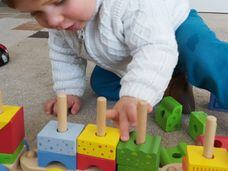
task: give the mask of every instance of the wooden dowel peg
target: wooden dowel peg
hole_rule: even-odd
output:
[[[57,97],[57,110],[58,126],[58,132],[61,132],[62,133],[67,131],[67,96],[65,94],[61,93],[62,94],[58,94]]]
[[[107,101],[105,97],[98,97],[97,100],[97,121],[96,119],[97,125],[97,136],[105,136],[106,132],[106,113],[107,105]]]
[[[205,140],[203,152],[203,156],[210,159],[213,158],[213,152],[214,144],[215,134],[216,136],[217,121],[216,117],[212,116],[208,116],[207,118],[205,134]]]
[[[0,93],[0,114],[3,113],[3,96],[1,90]]]
[[[136,144],[143,144],[145,141],[146,134],[147,118],[147,103],[145,101],[141,101],[138,103],[137,112],[137,118],[136,135]]]

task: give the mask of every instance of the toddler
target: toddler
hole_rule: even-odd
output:
[[[211,91],[218,99],[223,106],[228,106],[228,44],[217,39],[214,33],[206,26],[195,10],[190,11],[188,0],[3,0],[11,7],[28,12],[43,26],[49,29],[49,39],[50,55],[54,84],[54,90],[57,92],[65,92],[68,96],[68,106],[73,114],[77,113],[80,108],[81,102],[80,98],[84,93],[86,82],[85,75],[87,59],[93,61],[96,65],[91,77],[91,87],[98,94],[106,97],[111,100],[118,100],[114,107],[107,112],[107,117],[113,120],[116,125],[120,128],[121,134],[121,138],[124,142],[129,139],[129,126],[135,126],[136,122],[137,103],[140,98],[148,102],[148,112],[152,111],[154,106],[161,100],[166,90],[166,94],[170,94],[177,97],[180,101],[184,103],[184,109],[189,108],[189,111],[194,110],[194,106],[193,97],[190,86],[187,81],[196,86]],[[45,107],[45,111],[49,113],[55,113],[56,99],[55,98],[46,102]],[[169,82],[170,84],[169,89],[167,89]],[[174,81],[170,81],[173,76]]]

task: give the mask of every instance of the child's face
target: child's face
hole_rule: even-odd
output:
[[[79,30],[83,28],[88,20],[90,20],[94,13],[96,4],[96,0],[34,0],[24,0],[24,4],[21,0],[21,3],[16,6],[17,9],[25,11],[30,12],[41,25],[47,28],[59,29],[64,30]]]

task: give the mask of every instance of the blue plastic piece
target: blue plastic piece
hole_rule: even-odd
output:
[[[62,164],[68,169],[72,170],[76,170],[77,166],[76,165],[76,154],[73,156],[61,154],[49,152],[41,151],[38,150],[38,165],[41,167],[46,167],[53,162],[58,162]]]
[[[77,144],[76,138],[77,139],[84,127],[84,125],[83,124],[67,123],[68,129],[66,132],[61,133],[57,131],[57,121],[50,121],[41,131],[38,135],[37,138],[38,146],[38,150],[43,151],[61,154],[69,156],[75,156],[77,152],[76,150]]]
[[[208,109],[218,111],[224,112],[228,112],[228,109],[222,108],[216,98],[213,94],[211,94],[210,99],[210,101],[208,105]]]
[[[0,164],[0,171],[9,171],[7,170],[9,169],[4,166]]]

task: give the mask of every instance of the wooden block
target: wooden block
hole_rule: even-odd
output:
[[[5,166],[0,164],[0,171],[9,171]]]
[[[128,167],[133,168],[140,170],[144,170],[157,171],[159,166],[160,160],[160,149],[161,137],[159,136],[154,136],[146,135],[146,140],[144,144],[137,145],[135,142],[136,140],[136,132],[131,132],[129,141],[125,142],[120,141],[117,148],[117,164],[122,166],[128,168]]]
[[[155,120],[158,125],[165,131],[167,132],[171,132],[177,130],[178,130],[181,128],[182,110],[182,105],[173,98],[169,96],[166,96],[156,108],[155,111]]]
[[[92,124],[88,124],[77,140],[78,144],[78,153],[81,154],[97,157],[111,160],[115,160],[116,156],[116,148],[119,141],[120,135],[120,133],[118,129],[109,127],[106,127],[106,134],[104,137],[98,136],[96,135],[97,127],[97,126]]]
[[[51,152],[54,153],[61,154],[69,156],[75,156],[77,151],[77,141],[76,139],[84,128],[84,125],[80,124],[78,124],[68,123],[68,130],[65,132],[61,133],[57,131],[57,122],[55,121],[50,121],[41,131],[38,135],[37,138],[38,150],[41,151]]]
[[[74,155],[75,156],[62,154],[49,152],[45,151],[42,151],[38,150],[38,165],[41,167],[46,167],[53,162],[58,162],[62,164],[68,169],[72,170],[76,170],[77,166],[76,165],[77,161],[76,160],[76,154]]]
[[[226,136],[215,136],[214,145],[214,147],[220,148],[224,148],[228,150],[228,137]],[[204,145],[204,136],[199,136],[196,140],[196,144],[199,145]]]
[[[166,165],[165,166],[159,169],[159,171],[183,171],[182,164],[180,163],[174,163]]]
[[[16,160],[18,156],[21,152],[22,151],[24,146],[23,142],[22,142],[15,151],[14,153],[10,154],[0,153],[0,163],[3,164],[13,164]]]
[[[14,153],[17,148],[21,142],[24,138],[25,135],[24,130],[24,118],[23,109],[22,107],[14,106],[3,106],[3,108],[4,112],[0,115],[0,140],[4,140],[5,141],[0,141],[0,153],[7,153],[9,154]]]
[[[188,134],[190,135],[193,140],[195,140],[198,136],[203,134],[205,133],[206,123],[207,114],[204,112],[198,111],[200,112],[191,112],[189,124],[188,130]]]
[[[187,144],[182,142],[183,143],[179,143],[177,146],[173,147],[165,148],[166,147],[161,147],[160,164],[162,166],[163,166],[173,163],[182,163],[182,157],[186,155],[186,150]]]
[[[24,145],[23,148],[17,157],[14,163],[10,164],[4,164],[5,167],[10,171],[22,171],[21,167],[20,166],[20,158],[26,151],[26,145]]]
[[[94,167],[94,166],[98,168],[103,171],[115,171],[116,169],[116,162],[115,160],[111,160],[95,157],[81,154],[77,154],[77,168],[81,170],[85,170],[92,166]]]
[[[66,168],[61,165],[62,164],[54,163],[53,165],[53,163],[46,168],[42,167],[39,167],[38,165],[37,152],[34,150],[30,150],[32,151],[25,152],[20,159],[20,161],[21,167],[23,171],[52,171],[50,170],[55,171],[66,171]]]
[[[1,113],[0,118],[0,130],[6,126],[12,119],[17,113],[20,109],[22,107],[16,106],[12,106],[4,105],[3,108],[3,113]]]
[[[193,171],[197,170],[210,171],[228,171],[228,153],[226,149],[220,148],[214,148],[213,158],[211,159],[206,158],[202,155],[203,153],[203,147],[201,146],[193,146],[189,145],[188,147],[187,145],[187,155],[185,159],[183,159],[183,167],[185,171]]]
[[[118,164],[117,168],[118,166],[118,169],[116,170],[121,171],[151,171],[151,169],[145,168],[141,169],[143,168],[134,167],[133,165],[133,167],[124,165],[125,166],[121,165]]]

